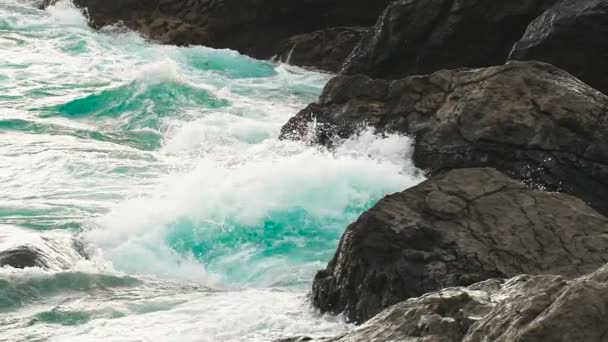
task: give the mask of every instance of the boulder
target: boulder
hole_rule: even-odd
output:
[[[558,0],[528,0],[506,1],[484,0],[397,0],[390,4],[378,21],[374,29],[369,32],[347,60],[342,71],[348,74],[362,73],[370,76],[393,79],[416,74],[428,74],[441,69],[451,69],[461,67],[483,67],[504,64],[515,42],[521,38],[529,23]]]
[[[492,278],[507,278],[522,274],[552,274],[573,277],[594,271],[608,260],[608,219],[590,208],[579,199],[563,194],[533,190],[493,169],[478,168],[454,170],[435,177],[413,188],[385,197],[348,227],[342,237],[336,252],[326,269],[318,273],[313,281],[312,303],[323,312],[343,313],[347,320],[360,324],[389,306],[407,299],[448,287],[468,285]]]
[[[0,251],[0,267],[9,266],[15,268],[22,268],[33,267],[48,268],[43,252],[32,246],[19,246],[6,250]]]
[[[322,70],[337,73],[345,60],[359,42],[363,34],[368,29],[362,28],[344,27],[346,28],[333,28],[297,35],[287,40],[280,48],[277,58],[283,62],[300,66],[316,68]]]
[[[567,0],[559,3],[547,11],[529,25],[522,39],[516,43],[509,58],[516,60],[536,60],[548,62],[573,74],[585,82],[608,95],[608,45],[605,40],[608,35],[608,0]]]
[[[295,35],[333,27],[372,26],[390,0],[367,1],[363,0],[308,0],[302,1],[262,0],[74,0],[75,5],[86,9],[93,27],[98,28],[119,22],[159,42],[178,45],[203,45],[215,48],[229,48],[254,57],[266,59],[278,54],[281,42]],[[52,4],[58,0],[45,0],[43,7]]]
[[[571,281],[558,277],[530,277],[520,284],[506,283],[502,290],[495,297],[496,304],[488,314],[471,326],[462,342],[483,342],[487,341],[506,342],[542,342],[546,341],[559,342],[581,341],[590,342],[608,342],[608,267],[604,267],[593,273]]]
[[[588,86],[566,72],[545,63],[512,61],[504,65],[491,68],[446,70],[423,76],[414,76],[392,81],[371,78],[361,75],[343,75],[330,80],[318,101],[310,105],[295,116],[283,127],[281,137],[285,139],[310,139],[316,143],[331,145],[339,138],[345,138],[357,133],[360,127],[369,125],[376,128],[378,133],[397,132],[415,137],[414,164],[431,175],[455,168],[476,167],[494,167],[531,185],[549,190],[558,190],[580,197],[601,212],[608,214],[608,97]]]
[[[465,287],[449,288],[405,301],[388,308],[361,327],[340,336],[310,341],[337,342],[387,342],[391,341],[412,342],[568,342],[576,341],[595,342],[608,342],[608,267],[604,267],[594,273],[572,280],[552,275],[520,275],[505,281],[495,279]]]
[[[31,267],[37,267],[55,271],[67,269],[87,258],[82,242],[74,238],[69,232],[61,231],[50,231],[42,232],[31,230],[9,225],[0,225],[0,267],[26,268]]]

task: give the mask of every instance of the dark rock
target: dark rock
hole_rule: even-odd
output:
[[[296,65],[315,68],[332,72],[337,72],[347,57],[358,43],[366,29],[362,28],[357,28],[347,27],[345,28],[332,28],[299,35],[292,37],[285,42],[280,49],[278,57],[281,61]]]
[[[9,225],[0,225],[0,267],[8,266],[16,268],[38,267],[51,270],[61,270],[70,268],[78,262],[88,257],[81,242],[75,239],[70,233],[57,231],[40,232]]]
[[[365,26],[372,26],[390,0],[367,1],[363,0],[307,0],[301,1],[263,0],[73,0],[76,5],[87,9],[93,27],[98,28],[120,22],[132,29],[138,31],[159,42],[180,45],[196,44],[217,48],[229,48],[257,58],[269,58],[278,53],[281,43],[292,36],[332,27]],[[57,0],[45,0],[45,6],[56,1]]]
[[[608,342],[608,268],[604,267],[592,274],[572,280],[567,280],[560,276],[544,275],[537,276],[521,275],[505,281],[491,280],[464,288],[451,288],[408,300],[388,308],[361,327],[352,332],[330,339],[324,339],[325,342],[366,342],[370,341],[433,342],[569,342],[573,341],[600,342]]]
[[[522,60],[536,60],[548,62],[573,74],[585,82],[605,93],[608,93],[608,45],[605,40],[608,35],[608,0],[567,0],[561,2],[550,9],[532,23],[528,28],[523,37],[515,46],[509,59]]]
[[[548,64],[533,62],[510,62],[502,66],[480,69],[463,69],[438,72],[428,76],[413,76],[393,81],[373,79],[360,75],[338,76],[328,83],[318,103],[311,104],[288,122],[282,129],[282,138],[300,139],[312,137],[314,142],[331,145],[335,137],[344,138],[356,133],[359,127],[367,125],[375,127],[378,132],[396,132],[415,136],[415,148],[413,159],[416,166],[433,174],[456,168],[471,167],[494,167],[530,184],[550,190],[558,190],[580,197],[603,213],[608,212],[608,97],[591,88],[569,74]],[[315,130],[311,135],[310,124],[316,122]]]
[[[16,268],[39,267],[43,268],[47,268],[48,266],[43,255],[41,251],[34,247],[30,246],[20,246],[8,250],[0,251],[0,267],[9,266]]]
[[[405,191],[386,197],[347,228],[340,242],[337,252],[325,270],[319,272],[313,282],[312,303],[324,312],[343,313],[348,320],[360,323],[372,317],[383,309],[406,299],[452,286],[464,286],[492,278],[506,278],[521,274],[555,274],[571,277],[591,272],[606,262],[608,249],[608,219],[594,211],[578,199],[562,194],[533,190],[493,169],[459,169],[443,174]]]
[[[529,23],[558,0],[525,0],[511,1],[477,0],[398,0],[390,4],[375,26],[355,50],[344,65],[343,72],[350,74],[363,73],[371,76],[393,79],[416,74],[428,74],[441,69],[449,69],[461,67],[481,67],[504,64],[514,43],[520,39]]]
[[[309,337],[294,337],[290,338],[287,338],[273,341],[276,342],[302,342],[313,341],[313,339]]]
[[[559,342],[581,341],[590,342],[608,342],[608,267],[604,267],[593,273],[568,282],[560,277],[532,277],[520,285],[510,287],[508,282],[497,295],[507,298],[500,301],[487,315],[470,327],[462,342],[482,342],[486,341],[507,342],[542,342],[546,341]]]

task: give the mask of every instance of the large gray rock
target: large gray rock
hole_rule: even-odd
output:
[[[593,273],[573,280],[568,280],[560,276],[544,275],[537,276],[521,275],[508,280],[490,280],[467,287],[450,288],[411,299],[388,308],[361,327],[341,336],[316,340],[326,342],[464,342],[567,342],[577,341],[594,342],[608,342],[608,267],[604,267]]]
[[[523,37],[515,46],[509,59],[522,60],[538,60],[548,62],[570,72],[582,80],[599,90],[608,93],[608,45],[605,40],[608,35],[608,0],[565,0],[554,6],[529,25]]]
[[[460,67],[480,67],[504,64],[514,43],[520,39],[529,23],[558,0],[527,0],[507,1],[485,0],[398,0],[391,3],[380,18],[375,27],[362,41],[343,66],[343,73],[354,74],[361,73],[376,77],[393,79],[416,74],[427,74],[442,69],[448,69]]]
[[[417,167],[428,170],[431,175],[450,169],[468,167],[493,167],[531,184],[550,190],[558,190],[580,197],[603,213],[608,212],[608,97],[588,86],[566,72],[547,64],[532,62],[510,62],[506,65],[482,69],[443,70],[428,76],[413,76],[393,81],[374,79],[361,75],[338,76],[328,83],[318,103],[313,103],[292,118],[282,129],[282,138],[309,139],[330,146],[336,138],[344,138],[355,134],[361,126],[373,126],[380,132],[396,132],[416,137],[413,160]]]
[[[506,278],[521,274],[555,274],[572,277],[591,272],[605,263],[608,258],[608,219],[593,210],[580,200],[567,195],[533,190],[493,169],[458,169],[433,178],[411,189],[386,197],[347,228],[335,254],[325,270],[319,272],[313,282],[312,303],[324,312],[343,313],[348,320],[360,323],[372,317],[386,307],[412,297],[453,286],[464,286],[492,278]]]
[[[74,0],[75,5],[87,9],[93,27],[98,28],[119,22],[159,42],[178,45],[203,45],[215,48],[229,48],[257,58],[270,58],[279,52],[283,41],[295,35],[333,27],[356,26],[372,26],[390,0],[310,0],[296,1],[274,0]],[[44,0],[46,6],[59,0]]]

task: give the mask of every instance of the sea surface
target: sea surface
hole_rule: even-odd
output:
[[[410,161],[411,138],[394,135],[378,137],[367,129],[330,152],[303,142],[278,141],[280,126],[307,104],[316,100],[330,75],[272,62],[255,60],[232,51],[193,46],[188,48],[157,45],[119,26],[91,31],[84,15],[66,1],[42,11],[33,0],[0,0],[0,250],[27,244],[44,252],[48,268],[0,268],[0,341],[266,341],[296,335],[329,336],[352,328],[339,317],[318,314],[307,299],[314,274],[328,263],[346,226],[387,193],[400,191],[423,180]]]

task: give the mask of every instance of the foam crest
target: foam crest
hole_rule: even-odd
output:
[[[279,234],[271,238],[268,225],[280,225],[282,230],[291,224],[325,234],[325,243],[334,244],[347,223],[386,193],[402,190],[419,182],[421,178],[407,160],[410,150],[410,138],[399,136],[376,137],[370,132],[365,132],[360,136],[347,141],[341,148],[333,152],[306,146],[302,144],[268,139],[259,144],[249,145],[235,143],[226,145],[214,143],[215,149],[204,153],[193,170],[167,176],[152,197],[136,198],[123,203],[96,223],[102,228],[88,231],[86,239],[102,250],[119,268],[132,266],[133,260],[154,258],[156,270],[147,267],[145,271],[167,275],[167,271],[194,262],[223,262],[225,257],[249,246],[254,251],[240,261],[249,260],[252,268],[264,266],[272,257],[265,259],[257,255],[272,250],[263,245],[282,243],[291,237]],[[220,241],[231,234],[240,235],[231,246]],[[320,254],[307,260],[311,263],[324,261],[327,250]],[[225,256],[209,253],[225,247]],[[282,267],[275,267],[276,274],[290,271]],[[263,234],[265,238],[252,237],[247,234]],[[279,253],[275,256],[279,259],[290,256]],[[296,245],[294,253],[305,247]],[[204,268],[199,264],[199,274]],[[201,260],[191,259],[199,255]],[[184,243],[192,249],[183,248]]]
[[[71,0],[57,1],[54,5],[46,7],[46,11],[50,14],[51,19],[56,23],[62,25],[84,27],[88,27],[88,20],[83,13],[75,6]]]

